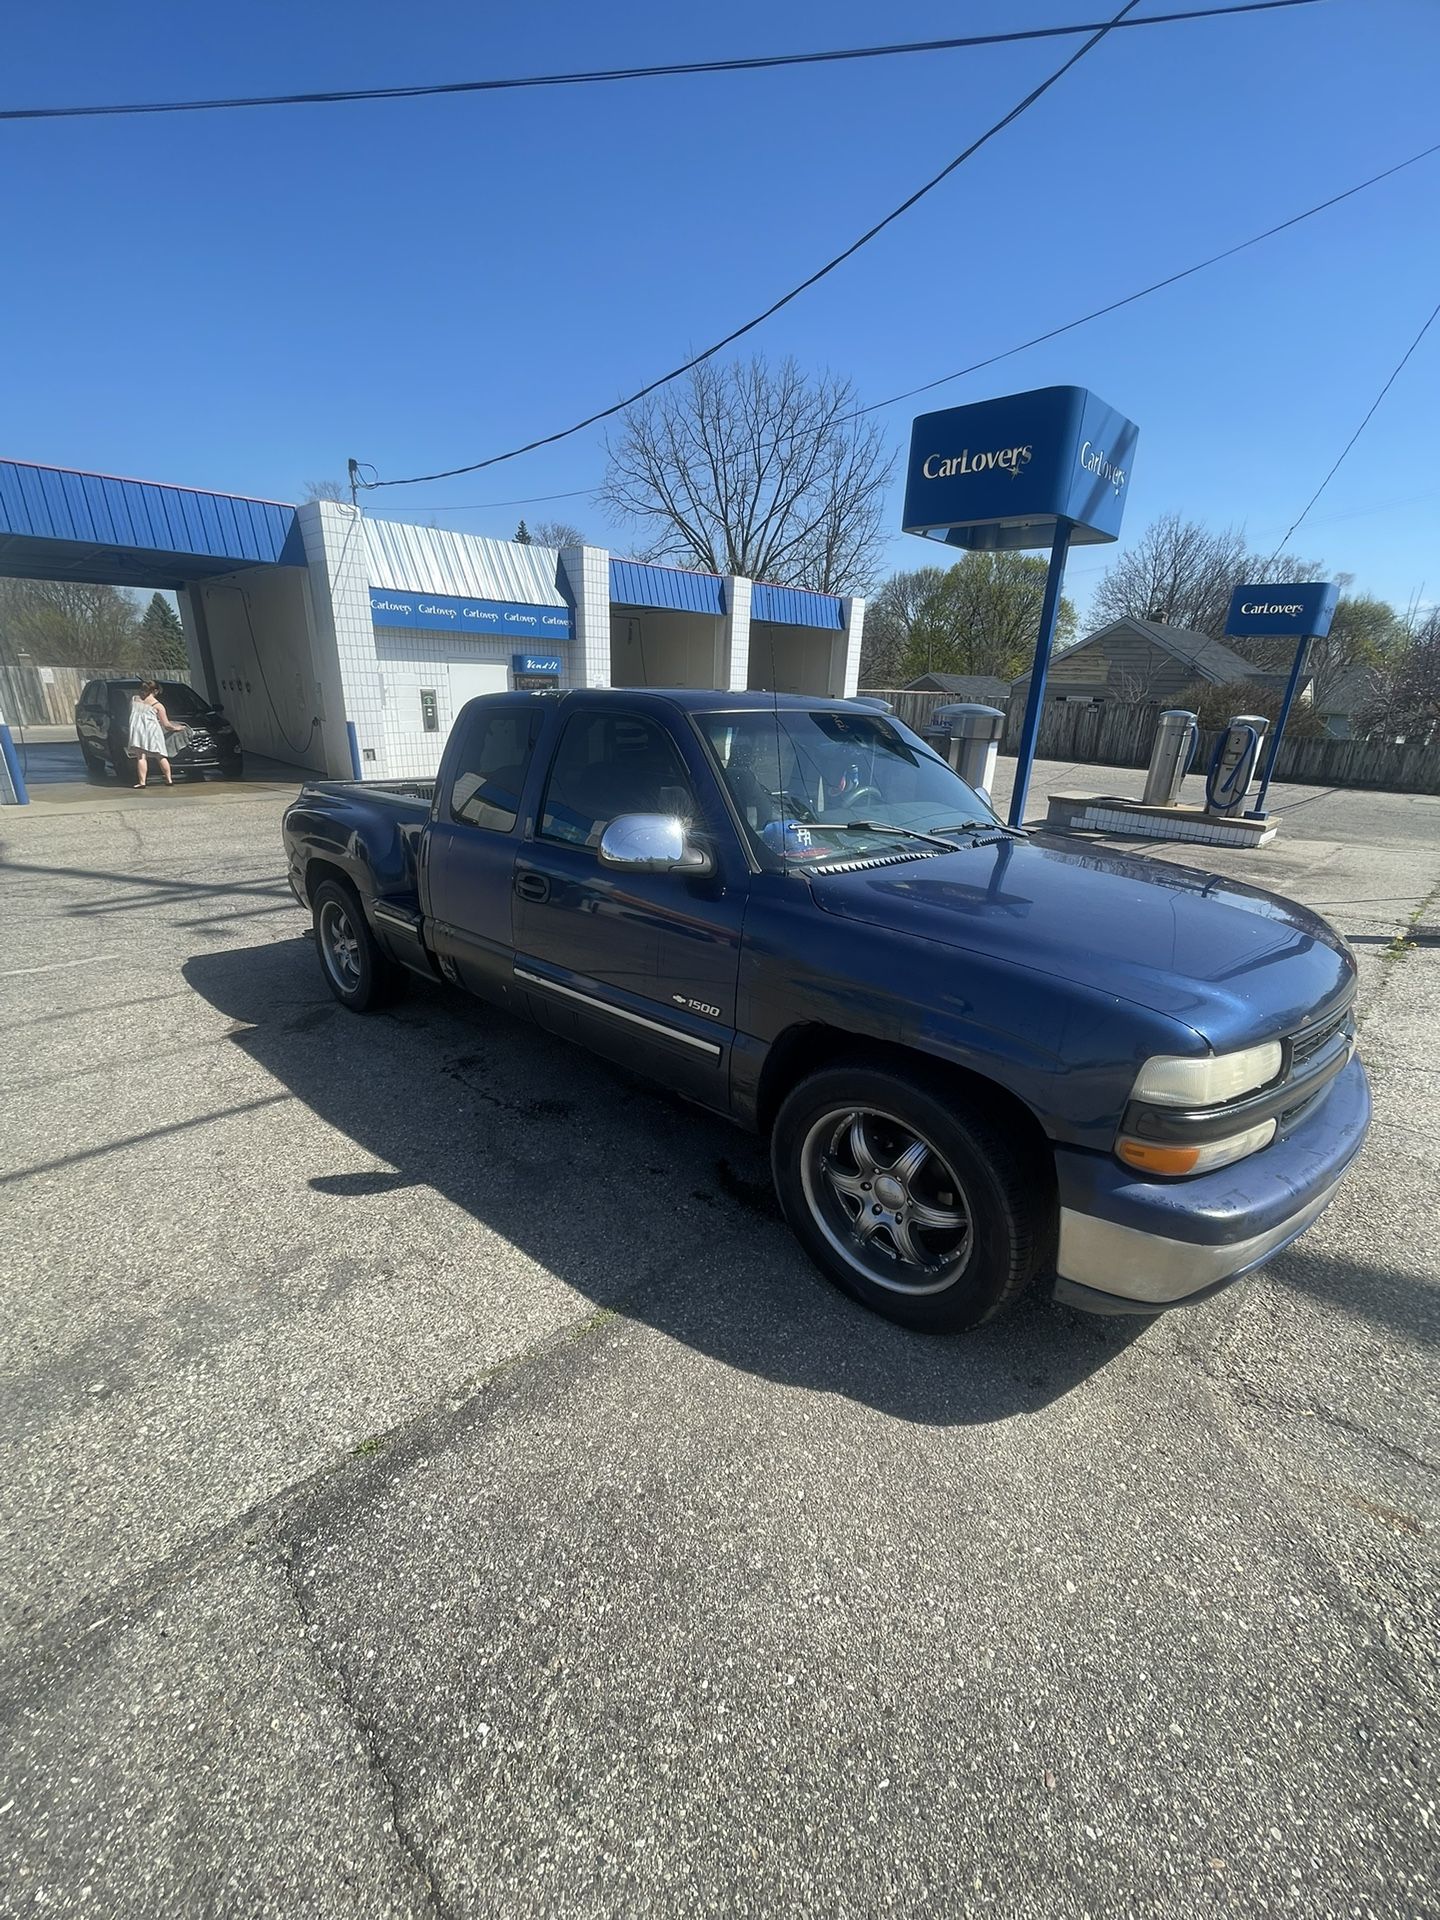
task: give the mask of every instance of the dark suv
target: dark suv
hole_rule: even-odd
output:
[[[243,750],[234,729],[219,707],[209,705],[197,691],[181,681],[159,680],[159,698],[171,721],[187,729],[186,743],[169,756],[176,774],[200,775],[213,769],[228,778],[240,778],[243,771]],[[133,783],[135,774],[127,753],[131,700],[143,682],[138,678],[89,681],[75,709],[76,730],[87,769],[98,776],[108,764],[120,779]]]

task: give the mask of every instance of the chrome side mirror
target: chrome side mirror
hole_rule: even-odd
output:
[[[682,871],[689,874],[708,874],[712,864],[709,853],[688,842],[684,824],[676,817],[659,814],[635,813],[619,815],[605,827],[599,845],[599,859],[606,867],[632,872]]]

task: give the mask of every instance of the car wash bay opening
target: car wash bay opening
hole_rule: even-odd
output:
[[[435,773],[450,723],[469,697],[513,687],[656,686],[784,691],[849,697],[858,683],[864,600],[614,558],[597,546],[551,549],[373,518],[356,508],[329,502],[289,504],[13,461],[0,461],[0,576],[68,580],[176,593],[195,687],[225,709],[247,751],[329,777],[427,777]]]

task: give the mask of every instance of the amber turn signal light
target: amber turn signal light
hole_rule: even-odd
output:
[[[1200,1158],[1200,1148],[1196,1146],[1181,1146],[1159,1145],[1128,1138],[1120,1142],[1117,1149],[1119,1158],[1128,1165],[1143,1171],[1173,1175],[1185,1174],[1194,1171]]]

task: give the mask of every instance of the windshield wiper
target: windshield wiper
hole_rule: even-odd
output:
[[[951,833],[975,831],[993,831],[1012,835],[1021,839],[1030,838],[1028,830],[994,820],[970,820],[936,830],[941,833]]]
[[[930,844],[948,852],[955,850],[954,843],[935,834],[911,828],[863,820],[849,820],[842,822],[829,822],[819,821],[811,823],[825,831],[856,832],[862,831],[884,836],[909,838]]]

